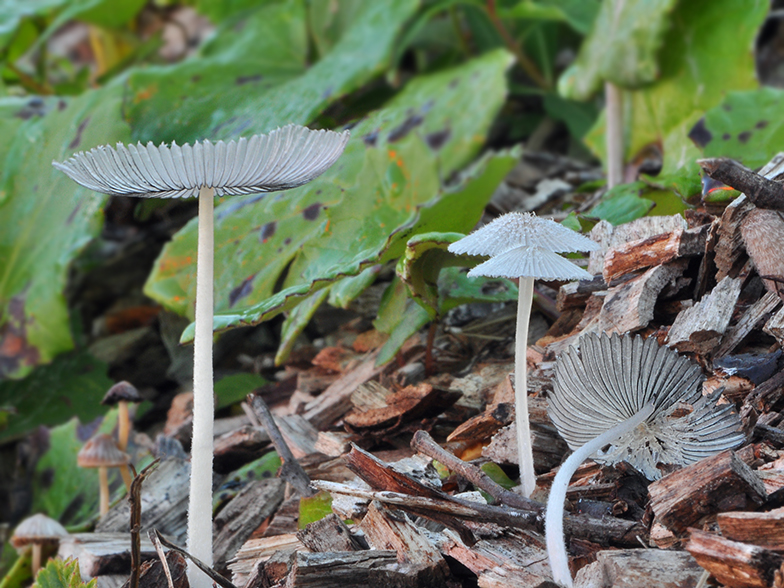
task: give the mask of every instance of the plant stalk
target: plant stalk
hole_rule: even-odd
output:
[[[108,468],[104,466],[98,467],[99,473],[99,513],[101,518],[108,513],[109,507],[109,496],[108,473]]]
[[[188,524],[188,551],[208,566],[213,564],[212,543],[212,502],[214,401],[213,396],[213,353],[212,349],[213,327],[214,226],[214,188],[202,187],[199,194],[198,236],[197,253],[197,284],[195,316],[194,363],[193,392],[194,396],[192,445]],[[188,563],[188,578],[191,588],[211,588],[212,582],[193,565]]]
[[[570,480],[583,461],[608,444],[632,430],[647,419],[654,411],[654,404],[650,402],[630,418],[613,427],[574,451],[560,467],[553,481],[547,503],[545,518],[545,532],[548,557],[554,581],[561,586],[572,588],[573,584],[568,564],[568,558],[563,529],[563,513],[567,490]]]
[[[118,404],[118,448],[125,453],[128,443],[130,430],[130,419],[128,405],[128,401],[121,400]]]
[[[536,486],[536,478],[534,469],[527,400],[527,366],[526,357],[529,320],[532,305],[534,277],[520,277],[518,285],[518,304],[515,349],[515,414],[517,437],[518,458],[520,470],[521,492],[524,497],[530,497]]]
[[[623,142],[623,96],[619,87],[610,82],[605,82],[606,114],[606,139],[607,161],[607,188],[611,188],[623,182],[624,147]]]

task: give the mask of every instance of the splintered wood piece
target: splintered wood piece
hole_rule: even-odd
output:
[[[745,196],[741,195],[731,202],[723,212],[716,230],[714,250],[715,255],[714,260],[717,271],[715,280],[719,281],[728,276],[735,277],[745,261],[745,250],[740,228],[743,220],[748,213],[756,208]]]
[[[269,445],[270,441],[269,435],[263,429],[249,425],[245,425],[214,439],[214,469],[219,473],[226,474],[251,461],[258,458],[263,450]]]
[[[131,541],[128,533],[75,533],[61,539],[58,550],[58,556],[62,559],[74,558],[78,560],[80,570],[84,578],[90,578],[110,574],[130,574],[130,555]],[[142,539],[140,544],[141,548],[140,555],[143,562],[158,557],[154,547],[148,539]]]
[[[599,551],[596,555],[597,561],[578,571],[575,581],[576,588],[635,588],[654,585],[658,588],[680,588],[686,586],[696,586],[702,574],[703,570],[692,555],[681,551],[669,551],[658,549],[628,549],[622,550]]]
[[[322,431],[318,433],[316,442],[314,447],[316,451],[331,457],[337,457],[345,453],[350,450],[350,443],[351,435],[346,433],[329,431],[326,432]]]
[[[252,569],[245,582],[242,584],[243,588],[265,588],[278,587],[283,588],[286,579],[293,564],[297,551],[293,549],[287,549],[274,552],[268,559],[255,562]]]
[[[547,425],[530,422],[532,448],[535,470],[540,473],[546,472],[561,463],[564,456],[569,450],[568,446],[552,425]],[[518,464],[516,436],[516,424],[513,423],[499,431],[492,437],[492,441],[482,449],[482,456],[494,462],[501,464]]]
[[[716,347],[727,329],[741,290],[742,280],[725,277],[715,288],[692,307],[684,310],[678,314],[668,333],[667,344],[683,352],[693,352],[701,355],[711,353]]]
[[[684,548],[696,559],[700,566],[706,570],[723,585],[734,588],[769,588],[773,586],[774,574],[784,562],[784,556],[758,546],[729,540],[714,534],[695,529],[689,529],[690,537]]]
[[[660,293],[665,287],[681,276],[686,266],[686,260],[677,260],[670,263],[651,268],[639,276],[614,287],[610,288],[605,298],[594,330],[598,332],[615,333],[635,332],[646,327],[653,318],[655,304]]]
[[[776,292],[766,292],[760,299],[748,308],[724,337],[714,355],[714,359],[722,357],[732,352],[737,345],[754,329],[759,322],[765,318],[781,304],[781,299]]]
[[[769,292],[775,293],[784,300],[784,256],[781,249],[781,245],[784,241],[784,212],[760,209],[756,209],[749,212],[741,223],[741,234],[748,253],[758,273],[763,279],[764,284]]]
[[[513,422],[514,418],[514,405],[510,403],[489,404],[485,411],[469,419],[457,427],[447,438],[447,442],[470,441],[482,441],[488,439],[494,435],[497,431]]]
[[[308,525],[296,534],[298,539],[312,552],[344,551],[357,551],[363,549],[359,540],[353,536],[347,525],[335,513],[330,513],[325,517]]]
[[[766,512],[741,512],[721,513],[716,517],[722,534],[725,538],[736,541],[750,543],[776,551],[784,551],[784,507]]]
[[[784,307],[782,307],[768,320],[763,329],[767,333],[776,338],[777,341],[780,347],[784,347]]]
[[[286,443],[290,449],[294,458],[300,459],[312,454],[316,451],[315,447],[318,437],[318,430],[300,415],[285,415],[275,419],[275,420]]]
[[[232,574],[232,582],[237,586],[244,586],[250,576],[254,571],[256,564],[265,562],[275,554],[284,551],[308,551],[306,547],[298,539],[296,534],[292,533],[270,537],[252,538],[247,540],[228,563],[228,567]]]
[[[303,415],[316,429],[321,430],[325,429],[340,418],[351,409],[351,395],[358,386],[377,376],[384,370],[384,366],[376,366],[376,359],[378,350],[366,356],[364,360],[356,367],[348,371],[332,384],[314,400],[306,405]]]
[[[592,279],[588,279],[564,283],[559,289],[556,299],[556,309],[561,312],[565,311],[566,309],[585,306],[586,302],[592,293],[607,289],[607,285],[602,275],[595,275]]]
[[[160,558],[153,558],[141,564],[138,588],[161,588],[169,585]],[[167,564],[171,575],[173,588],[189,588],[186,572],[186,559],[181,555],[173,551],[169,551],[166,555]],[[130,579],[122,585],[122,588],[130,588]]]
[[[285,482],[277,478],[273,478],[250,483],[237,494],[219,513],[213,521],[213,551],[216,568],[221,569],[253,533],[258,526],[275,513],[284,499]]]
[[[399,562],[406,563],[422,564],[427,573],[427,579],[424,573],[420,573],[420,577],[427,585],[442,584],[449,575],[449,567],[440,552],[419,530],[402,511],[393,511],[376,500],[369,505],[367,514],[363,519],[360,526],[371,548],[377,550],[391,550],[396,553]]]
[[[424,588],[425,584],[420,582],[419,573],[423,566],[419,564],[398,563],[395,551],[374,551],[314,553],[297,553],[287,579],[285,588],[345,588],[349,586],[372,586],[376,588]]]
[[[657,518],[663,525],[677,533],[683,533],[690,526],[706,515],[729,510],[741,510],[755,507],[764,503],[767,496],[763,483],[754,471],[731,451],[727,450],[671,473],[659,480],[652,483],[648,488],[652,508]]]
[[[709,224],[692,229],[679,228],[669,233],[663,233],[650,237],[628,242],[609,248],[606,253],[603,271],[603,278],[608,283],[628,273],[642,269],[663,264],[679,258],[701,255],[704,251]]]
[[[756,387],[745,399],[744,404],[754,407],[760,413],[766,413],[779,406],[782,402],[784,395],[784,370],[781,370],[764,382]]]

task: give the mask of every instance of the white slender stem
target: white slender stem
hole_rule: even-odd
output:
[[[208,566],[212,566],[212,484],[214,404],[213,395],[213,280],[214,236],[213,232],[214,204],[214,190],[210,188],[201,188],[199,196],[198,238],[197,253],[197,284],[195,318],[194,363],[193,390],[194,396],[192,446],[188,525],[188,551]],[[189,583],[192,588],[211,588],[213,582],[193,565],[189,563],[188,568]]]
[[[608,189],[623,182],[624,147],[623,135],[623,96],[621,90],[614,84],[610,82],[605,82],[606,122],[607,179]]]
[[[530,497],[536,486],[536,478],[534,468],[527,399],[527,363],[526,358],[528,331],[533,294],[534,278],[530,277],[520,277],[518,287],[519,292],[518,301],[515,352],[515,414],[517,437],[518,458],[520,470],[521,492],[524,497]]]
[[[630,418],[620,423],[574,451],[560,467],[553,481],[548,499],[545,516],[546,540],[549,561],[554,581],[563,586],[571,588],[573,584],[568,564],[568,558],[563,529],[563,512],[567,489],[572,476],[583,461],[606,445],[634,429],[643,422],[653,413],[654,407],[653,403],[648,403],[638,412]]]

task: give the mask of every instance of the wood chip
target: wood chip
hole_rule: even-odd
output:
[[[784,213],[772,210],[754,209],[747,214],[741,223],[741,232],[747,253],[751,259],[758,274],[763,277],[763,281],[768,291],[784,299],[784,257],[781,250],[781,245],[784,241]]]
[[[130,552],[131,542],[129,533],[76,533],[67,536],[60,541],[58,556],[62,559],[72,558],[78,560],[79,568],[83,578],[87,579],[108,574],[130,574]],[[159,558],[151,542],[144,537],[141,541],[141,555],[142,561]]]
[[[784,507],[766,512],[733,512],[721,513],[717,515],[717,520],[723,536],[728,539],[749,543],[777,551],[784,551]]]
[[[637,588],[654,585],[658,588],[681,588],[685,586],[696,586],[704,570],[689,553],[654,549],[628,549],[622,550],[602,551],[598,553],[596,562],[578,571],[575,581],[575,588]]]

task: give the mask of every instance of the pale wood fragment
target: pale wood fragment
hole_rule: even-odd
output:
[[[763,329],[765,332],[776,338],[777,341],[780,347],[784,347],[784,307],[782,307],[773,315],[770,318],[766,323]]]
[[[769,588],[773,586],[774,574],[784,562],[784,556],[761,547],[729,540],[714,534],[695,529],[690,529],[690,537],[684,548],[696,559],[698,563],[722,584],[732,588]]]
[[[784,507],[765,512],[731,512],[717,514],[717,521],[723,537],[731,540],[749,543],[777,551],[784,551]]]
[[[678,551],[668,551],[657,549],[625,549],[627,550],[598,551],[596,562],[578,571],[575,580],[575,588],[636,588],[654,585],[658,588],[681,588],[687,586],[696,586],[704,570],[689,553]]]
[[[337,457],[347,452],[350,448],[350,443],[351,435],[346,433],[327,431],[319,431],[316,442],[314,447],[316,451],[331,457]]]
[[[232,574],[232,582],[237,586],[243,586],[251,575],[256,564],[267,560],[276,552],[288,550],[307,550],[294,533],[266,537],[257,537],[247,540],[239,549],[232,560],[228,561],[228,567]]]
[[[714,249],[715,254],[714,261],[717,270],[715,279],[719,281],[727,277],[735,277],[741,267],[745,262],[745,250],[740,229],[742,221],[749,212],[756,208],[743,194],[731,202],[725,209],[719,221],[716,231],[716,237]]]
[[[72,558],[78,560],[80,572],[83,580],[87,581],[94,577],[111,574],[130,574],[130,552],[131,542],[129,533],[74,533],[60,540],[57,556],[63,559]],[[158,557],[153,545],[147,538],[141,538],[141,560],[145,561]]]
[[[758,301],[751,305],[727,332],[720,344],[714,355],[714,359],[718,358],[731,353],[738,344],[755,328],[758,323],[762,321],[772,312],[781,305],[782,300],[777,293],[768,291]]]
[[[756,209],[749,212],[741,223],[741,232],[746,249],[758,273],[763,279],[764,284],[769,292],[777,294],[780,298],[784,299],[784,257],[781,247],[784,242],[784,212],[772,210]]]
[[[312,552],[347,551],[356,551],[364,548],[358,538],[353,535],[346,524],[336,515],[332,513],[323,518],[307,525],[307,527],[296,534],[297,538]]]
[[[398,563],[395,551],[383,551],[374,550],[358,552],[297,553],[295,557],[285,584],[286,588],[345,588],[349,586],[371,586],[375,588],[425,588],[426,584],[420,582],[419,573],[423,566],[419,564]],[[433,584],[437,588],[440,584]]]
[[[727,450],[669,474],[651,484],[648,489],[652,508],[657,518],[663,525],[677,533],[683,533],[690,526],[706,515],[729,510],[739,510],[755,507],[765,502],[767,495],[763,484],[758,475],[731,451]]]
[[[592,293],[607,289],[607,285],[602,275],[596,275],[591,279],[568,282],[562,285],[559,289],[556,299],[556,306],[557,310],[562,312],[570,308],[579,307],[583,307]]]

